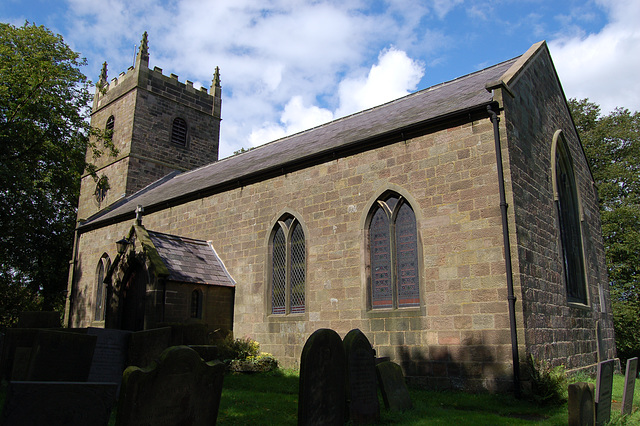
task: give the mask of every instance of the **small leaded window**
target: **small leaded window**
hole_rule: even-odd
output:
[[[201,290],[197,289],[192,291],[191,298],[191,312],[190,314],[191,318],[202,318],[202,295]]]
[[[304,232],[300,223],[291,216],[287,216],[277,223],[271,238],[271,261],[272,265],[271,276],[271,314],[305,313],[306,252]]]
[[[172,129],[171,138],[171,142],[178,145],[182,146],[186,146],[187,138],[187,124],[185,120],[179,117],[174,119]]]
[[[99,261],[96,272],[95,308],[94,317],[94,321],[104,321],[105,317],[105,311],[107,292],[106,284],[104,282],[108,270],[111,264],[108,254],[104,254]]]
[[[585,273],[582,252],[582,244],[579,202],[572,161],[564,137],[559,137],[555,155],[555,177],[556,191],[555,196],[559,222],[564,274],[568,301],[586,304],[587,302]]]
[[[115,120],[113,115],[111,115],[107,120],[105,128],[106,136],[108,139],[112,139],[113,135],[114,127]]]
[[[368,230],[369,240],[370,279],[369,286],[371,309],[412,307],[420,305],[417,240],[417,228],[415,215],[410,205],[399,194],[389,194],[378,200],[371,213],[371,219]]]

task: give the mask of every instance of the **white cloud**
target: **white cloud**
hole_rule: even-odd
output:
[[[349,78],[342,81],[339,86],[340,106],[336,112],[336,116],[342,116],[378,105],[406,95],[416,89],[417,85],[424,74],[424,65],[408,57],[406,53],[393,47],[382,52],[379,56],[378,64],[372,66],[367,76],[358,78]]]
[[[605,114],[617,107],[624,107],[634,111],[640,111],[640,81],[638,74],[640,65],[640,3],[635,0],[602,0],[597,2],[608,11],[609,23],[598,33],[560,37],[548,43],[567,97],[580,99],[587,98],[600,105]]]

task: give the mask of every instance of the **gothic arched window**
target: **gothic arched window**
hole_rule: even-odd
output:
[[[287,215],[277,222],[270,237],[270,250],[271,270],[270,278],[271,314],[296,314],[305,312],[306,253],[304,232],[300,223],[293,216]]]
[[[111,264],[109,256],[105,253],[100,259],[97,266],[96,271],[95,298],[95,304],[94,321],[104,321],[105,317],[105,311],[107,292],[106,284],[104,282],[106,275]]]
[[[194,289],[191,294],[191,307],[190,318],[202,318],[202,292],[198,289]]]
[[[111,140],[113,136],[114,126],[115,120],[113,115],[111,115],[107,120],[105,128],[106,136],[106,137]]]
[[[397,193],[387,193],[376,201],[369,214],[370,221],[368,227],[368,250],[370,271],[368,286],[369,302],[372,309],[388,309],[420,306],[420,302],[417,233],[417,227],[415,213],[406,200]]]
[[[572,158],[565,139],[561,131],[557,131],[554,137],[553,151],[553,162],[554,199],[557,207],[564,275],[568,302],[587,304],[586,281],[583,255],[579,198],[574,173]]]
[[[187,135],[188,127],[186,121],[180,117],[176,117],[173,121],[171,136],[171,142],[178,145],[182,146],[186,146],[187,142]]]

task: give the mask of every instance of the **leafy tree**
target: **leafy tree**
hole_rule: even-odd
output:
[[[601,116],[599,106],[586,100],[571,99],[570,106],[574,120],[581,137],[598,189],[603,233],[613,309],[615,334],[619,357],[624,360],[634,356],[640,356],[640,298],[638,292],[640,288],[640,113],[619,108],[607,115]]]
[[[63,306],[74,233],[80,178],[86,166],[85,155],[88,144],[108,140],[90,128],[88,118],[91,95],[88,90],[89,82],[79,69],[86,61],[67,46],[60,35],[55,35],[43,26],[36,26],[27,22],[21,28],[0,22],[0,324],[7,325],[16,321],[18,311],[30,309],[54,309]],[[94,156],[100,155],[102,151],[95,145]],[[88,138],[93,133],[97,138]]]

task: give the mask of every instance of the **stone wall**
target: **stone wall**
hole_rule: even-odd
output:
[[[590,171],[567,107],[565,99],[546,48],[530,64],[511,84],[515,99],[505,95],[505,110],[514,198],[519,201],[514,205],[517,227],[519,267],[518,272],[522,287],[523,310],[527,351],[538,358],[551,361],[555,365],[564,364],[569,370],[597,363],[595,330],[597,320],[602,322],[609,357],[615,357],[615,346],[597,196]],[[570,150],[583,211],[581,223],[587,281],[588,304],[584,305],[567,303],[558,217],[553,195],[551,151],[553,136],[557,130],[562,130]]]

